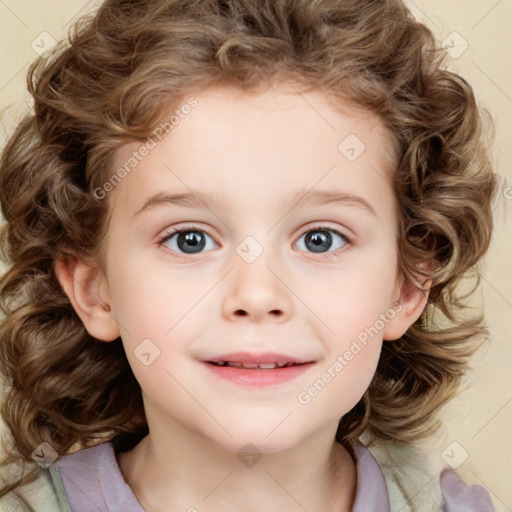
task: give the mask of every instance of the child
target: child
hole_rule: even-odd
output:
[[[436,413],[456,392],[469,360],[487,332],[481,318],[461,317],[465,307],[455,286],[486,254],[492,230],[491,204],[497,188],[482,130],[483,120],[470,87],[461,77],[442,68],[443,56],[429,30],[414,19],[401,1],[318,0],[106,0],[94,17],[80,20],[69,42],[30,68],[28,82],[36,113],[25,118],[7,143],[0,168],[3,255],[10,268],[2,278],[1,372],[7,384],[1,411],[13,441],[5,465],[2,510],[139,512],[210,511],[493,511],[489,494],[481,485],[466,486],[452,470],[434,471],[415,443],[434,429]],[[6,473],[19,458],[26,463],[26,473]]]

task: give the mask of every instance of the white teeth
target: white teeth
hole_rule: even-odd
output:
[[[280,368],[293,366],[296,363],[289,362],[267,363],[253,363],[245,362],[217,361],[213,364],[220,366],[241,367],[249,369],[274,369],[278,367]]]
[[[270,363],[266,364],[258,364],[259,368],[266,369],[274,369],[278,366],[277,365],[276,363]]]
[[[242,363],[243,368],[254,369],[258,367],[258,364],[256,363]]]

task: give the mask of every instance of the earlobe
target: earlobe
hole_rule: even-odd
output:
[[[62,288],[68,297],[75,311],[82,321],[89,334],[95,338],[105,341],[113,341],[121,335],[116,321],[111,312],[112,308],[108,284],[105,277],[100,269],[90,262],[74,254],[67,252],[59,255],[55,262],[55,273]]]
[[[407,330],[422,314],[427,304],[429,292],[431,284],[431,280],[427,280],[419,274],[415,275],[418,281],[417,284],[423,288],[423,292],[418,289],[415,285],[405,278],[402,273],[397,283],[392,303],[398,306],[393,308],[396,312],[394,318],[387,323],[383,331],[383,339],[390,341],[399,339]]]

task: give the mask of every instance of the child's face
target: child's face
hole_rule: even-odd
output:
[[[105,248],[105,277],[102,295],[109,302],[131,366],[141,386],[151,432],[177,432],[182,428],[234,450],[249,442],[269,451],[290,447],[314,433],[327,431],[333,436],[339,419],[358,402],[370,383],[378,361],[383,339],[397,339],[413,320],[408,309],[394,303],[401,298],[397,270],[395,198],[390,183],[392,162],[389,138],[376,116],[351,111],[350,117],[334,109],[319,91],[300,95],[289,89],[277,88],[254,96],[232,89],[210,89],[194,96],[198,103],[161,142],[149,152],[107,198],[113,213]],[[276,352],[314,363],[286,382],[255,386],[220,378],[204,360],[214,360],[224,354],[243,351],[254,353]],[[192,194],[192,200],[143,207],[153,195]],[[133,142],[118,151],[115,171],[142,146]],[[187,238],[175,235],[160,246],[158,241],[174,229],[196,230]],[[345,199],[328,202],[326,198],[312,199],[320,193],[336,194]]]

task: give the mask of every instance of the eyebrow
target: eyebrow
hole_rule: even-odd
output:
[[[133,214],[133,217],[137,216],[152,209],[163,206],[175,206],[190,207],[205,206],[209,208],[210,204],[218,207],[229,203],[226,198],[218,195],[209,196],[197,191],[172,194],[161,192],[157,193],[149,197],[144,203],[142,207]],[[335,203],[343,203],[354,206],[366,211],[377,217],[376,211],[368,201],[362,197],[353,194],[340,191],[326,190],[318,190],[308,193],[308,189],[296,191],[289,199],[290,209],[294,208],[299,203],[305,203],[315,205],[325,205]]]

